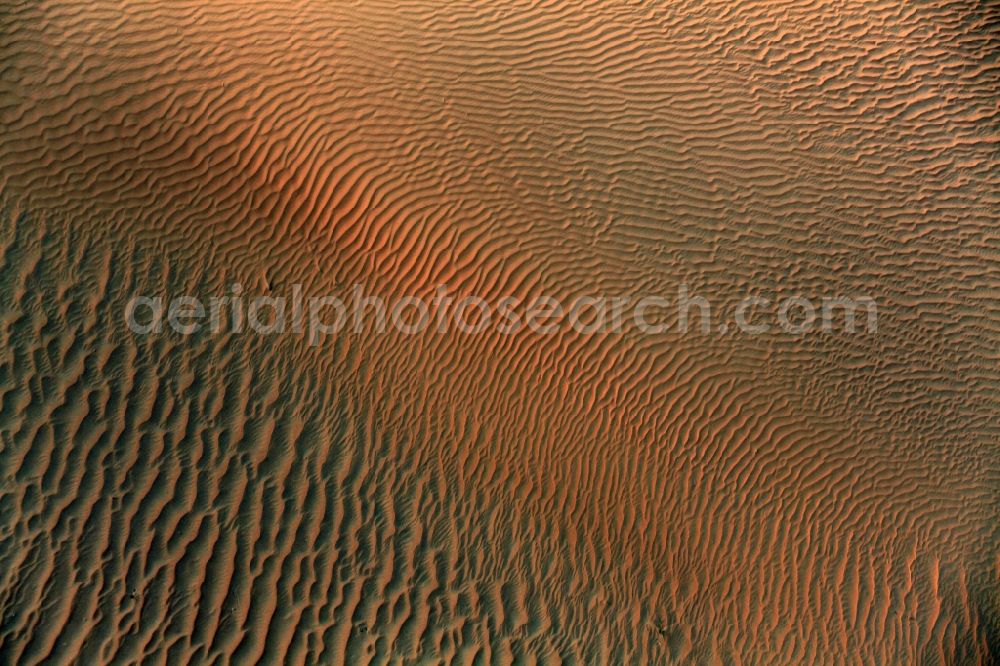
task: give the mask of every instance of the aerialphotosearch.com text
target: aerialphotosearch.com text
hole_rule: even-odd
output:
[[[780,332],[793,335],[832,331],[873,333],[877,332],[877,306],[870,296],[824,296],[812,299],[801,295],[774,300],[760,295],[749,295],[723,313],[717,312],[710,300],[681,284],[673,298],[662,296],[581,296],[564,300],[549,296],[507,296],[490,300],[478,296],[454,294],[447,285],[438,285],[432,298],[413,296],[386,298],[369,293],[358,283],[347,294],[306,295],[297,283],[287,296],[247,294],[238,282],[222,294],[201,298],[186,294],[169,298],[159,295],[139,295],[127,301],[124,316],[129,329],[138,336],[171,332],[182,335],[201,333],[250,333],[262,335],[294,334],[306,336],[310,345],[319,345],[330,336],[339,334],[385,333],[389,329],[405,335],[457,332],[464,335],[533,333],[545,336],[570,331],[582,335],[621,333],[631,329],[641,334],[660,334],[670,331],[705,335],[737,332],[748,336]]]

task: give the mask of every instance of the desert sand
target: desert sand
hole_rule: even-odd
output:
[[[0,15],[0,664],[565,663],[587,664],[992,664],[1000,657],[1000,91],[998,7],[992,2],[763,2],[251,2],[11,0]],[[878,333],[660,334],[345,334],[312,346],[300,335],[132,333],[121,315],[134,294],[220,294],[237,282],[249,293],[333,292],[361,283],[375,293],[428,295],[439,284],[479,296],[671,293],[683,282],[724,312],[745,295],[868,294],[878,302]]]

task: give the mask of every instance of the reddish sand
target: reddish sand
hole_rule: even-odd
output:
[[[1000,169],[996,7],[987,1],[482,3],[14,2],[0,11],[0,470],[0,663],[227,663],[990,664],[1000,657]],[[224,294],[237,281],[249,294],[344,293],[356,282],[375,294],[431,296],[437,284],[495,301],[505,296],[673,295],[682,283],[726,313],[744,296],[870,296],[878,302],[878,333],[658,334],[337,334],[315,347],[297,335],[131,333],[122,315],[134,295]]]

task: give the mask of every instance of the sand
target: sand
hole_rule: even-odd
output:
[[[991,2],[455,2],[13,2],[0,14],[0,664],[220,663],[937,664],[992,664],[1000,657],[1000,203],[998,9]],[[438,284],[483,298],[673,293],[682,282],[725,312],[746,295],[869,295],[878,302],[878,333],[660,334],[341,334],[314,346],[301,336],[222,333],[135,335],[122,317],[135,294],[220,294],[236,282],[253,294],[337,293],[356,283],[385,295],[430,295]]]

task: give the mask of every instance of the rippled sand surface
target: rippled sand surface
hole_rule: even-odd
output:
[[[91,2],[11,0],[0,15],[0,663],[187,663],[992,664],[1000,656],[1000,11],[994,2],[422,2]],[[135,294],[222,293],[237,281],[250,293],[331,292],[359,282],[378,294],[427,294],[438,284],[478,296],[673,293],[681,282],[725,309],[746,294],[868,294],[879,302],[878,334],[517,334],[337,335],[315,348],[298,336],[132,334],[123,321],[124,304]]]

